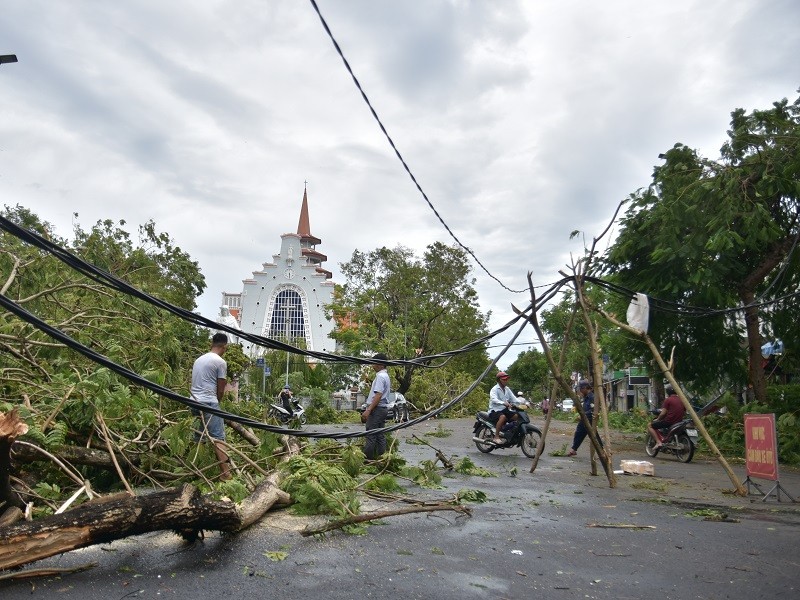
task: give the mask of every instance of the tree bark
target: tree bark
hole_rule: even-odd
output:
[[[51,452],[59,459],[67,463],[114,470],[115,466],[108,452],[100,450],[76,446],[63,446],[57,450]],[[17,444],[13,447],[12,458],[16,463],[28,463],[38,461],[45,461],[49,458],[30,447]],[[125,454],[125,461],[137,466],[140,462],[139,456]]]
[[[284,505],[290,503],[290,497],[276,486],[280,475],[275,471],[257,486],[251,495],[239,505],[226,501],[217,501],[201,495],[194,486],[188,485],[173,489],[135,496],[119,494],[91,501],[66,512],[31,522],[17,523],[0,529],[0,570],[17,567],[61,553],[144,533],[162,530],[175,530],[187,540],[194,539],[201,530],[239,531],[253,524],[276,504]],[[300,451],[296,440],[286,438],[284,460]]]
[[[783,261],[794,244],[795,236],[790,236],[775,243],[763,260],[739,285],[738,294],[745,307],[744,313],[748,343],[748,368],[750,382],[754,399],[761,404],[766,404],[766,380],[762,363],[761,347],[762,339],[760,329],[759,308],[753,305],[756,299],[755,292],[757,288],[776,267]]]

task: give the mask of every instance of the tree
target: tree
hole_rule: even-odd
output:
[[[507,370],[513,388],[530,394],[535,397],[549,397],[549,368],[544,354],[534,348],[520,353],[515,361],[511,364]]]
[[[680,378],[706,387],[722,378],[743,382],[745,367],[756,399],[763,403],[766,391],[760,352],[763,331],[773,331],[781,337],[797,336],[796,327],[775,331],[775,325],[798,321],[796,294],[800,273],[798,241],[800,234],[800,98],[791,104],[785,98],[770,109],[746,113],[740,108],[732,113],[731,127],[719,161],[707,160],[680,143],[664,154],[664,165],[655,168],[651,185],[631,195],[631,203],[621,222],[619,236],[603,258],[602,269],[616,283],[667,302],[658,304],[651,317],[651,336],[678,348]],[[745,331],[748,349],[744,356],[739,345]],[[688,311],[688,306],[703,307],[717,312]],[[736,308],[745,321],[737,319]]]
[[[402,247],[390,249],[384,247],[367,253],[356,250],[350,261],[340,266],[347,281],[336,289],[335,301],[329,308],[337,325],[332,335],[344,348],[347,353],[355,355],[383,351],[391,358],[411,359],[419,355],[430,355],[458,348],[484,335],[487,330],[487,318],[480,312],[469,262],[463,250],[437,242],[428,246],[422,258],[418,259],[410,249]],[[453,358],[445,368],[478,376],[488,362],[485,347]],[[411,387],[412,379],[421,367],[414,365],[392,368],[399,392],[404,393]]]
[[[153,477],[147,470],[151,466],[178,478],[185,472],[182,453],[191,439],[189,431],[193,420],[188,411],[135,385],[69,349],[5,311],[0,312],[0,383],[0,412],[22,406],[21,413],[30,428],[27,440],[55,450],[66,446],[88,448],[99,443],[102,451],[112,446],[139,468],[131,475],[134,484]],[[188,395],[193,359],[208,350],[208,332],[148,304],[103,286],[73,271],[49,254],[39,251],[4,231],[0,235],[0,288],[7,297],[83,344],[152,381]],[[73,242],[56,237],[48,224],[21,206],[5,209],[4,217],[47,237],[64,248],[71,245],[74,253],[142,290],[190,310],[195,308],[195,298],[206,286],[197,264],[166,236],[157,233],[152,222],[142,227],[136,243],[120,222],[101,221],[87,231],[76,225]],[[30,493],[46,496],[65,484],[46,470],[38,483],[35,470]],[[120,481],[106,476],[92,485],[115,487]]]

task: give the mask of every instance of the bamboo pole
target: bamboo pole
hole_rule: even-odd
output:
[[[588,432],[588,436],[591,442],[596,448],[600,448],[599,440],[589,424],[582,407],[582,402],[564,377],[562,371],[558,367],[553,359],[552,352],[547,342],[536,315],[536,310],[532,311],[530,316],[524,314],[512,304],[512,308],[516,314],[523,315],[526,320],[532,325],[542,346],[548,365],[556,380],[564,391],[576,404],[580,415]],[[609,481],[610,487],[615,487],[616,481],[610,463],[604,453],[601,456],[601,461]],[[535,299],[535,292],[531,277],[532,275],[529,271],[528,280],[532,299]],[[536,303],[532,302],[535,308]]]
[[[649,348],[661,370],[672,385],[682,402],[686,410],[690,415],[696,427],[701,434],[716,458],[726,472],[735,487],[735,494],[742,496],[747,496],[747,491],[726,460],[714,442],[701,420],[694,410],[677,381],[652,340],[647,333],[622,322],[597,307],[592,307],[602,316],[618,327],[642,339]]]

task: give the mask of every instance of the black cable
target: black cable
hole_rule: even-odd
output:
[[[519,330],[502,352],[488,365],[480,377],[473,382],[466,390],[437,409],[409,421],[374,430],[331,433],[316,432],[282,428],[244,417],[204,404],[183,396],[167,388],[152,382],[127,368],[114,362],[105,356],[82,344],[65,333],[43,321],[4,295],[0,293],[0,305],[7,310],[44,333],[92,361],[105,367],[135,384],[152,392],[194,409],[219,416],[226,420],[233,421],[249,427],[273,433],[317,439],[352,439],[380,433],[388,433],[411,426],[436,416],[462,400],[476,388],[520,334],[526,323],[522,323]]]
[[[302,349],[274,339],[250,333],[213,321],[198,314],[174,305],[148,294],[120,279],[108,272],[85,261],[67,249],[60,246],[31,230],[25,229],[0,214],[0,228],[23,241],[48,253],[96,283],[137,298],[170,313],[195,325],[213,330],[225,331],[257,345],[314,358],[323,362],[366,364],[372,364],[372,359]],[[494,331],[457,349],[437,354],[418,357],[408,360],[388,360],[379,362],[388,366],[397,366],[412,365],[428,368],[441,368],[446,362],[431,365],[432,361],[448,359],[453,356],[472,351],[506,330],[520,318],[516,315],[512,320]]]
[[[477,257],[473,251],[461,242],[446,223],[424,191],[396,146],[354,73],[325,19],[321,14],[320,10],[315,0],[310,1],[323,26],[358,90],[384,135],[412,181],[424,199],[439,221],[456,243],[470,255],[486,274],[497,282],[506,290],[513,293],[520,293],[528,290],[515,290],[508,287],[497,277],[490,272]]]

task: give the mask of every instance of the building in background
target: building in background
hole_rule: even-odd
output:
[[[243,280],[243,290],[238,293],[222,292],[222,303],[237,320],[242,331],[264,336],[316,351],[333,352],[336,344],[330,336],[335,323],[325,317],[325,306],[333,301],[334,284],[331,280],[331,272],[325,269],[323,264],[328,258],[316,249],[322,240],[311,234],[307,194],[307,188],[304,192],[297,232],[282,234],[280,253],[273,255],[272,262],[264,262],[260,270],[252,272],[252,277]],[[252,357],[258,357],[264,354],[264,348],[253,346],[250,342],[244,341],[243,352]]]

